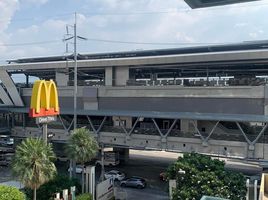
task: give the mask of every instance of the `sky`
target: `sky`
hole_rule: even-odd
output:
[[[268,0],[225,6],[192,10],[183,0],[0,0],[0,62],[10,59],[15,59],[29,57],[39,57],[55,55],[62,55],[66,54],[66,44],[62,40],[66,32],[66,25],[74,25],[74,13],[77,12],[77,29],[78,35],[89,39],[85,41],[78,41],[77,49],[79,53],[88,53],[143,50],[148,49],[175,48],[186,46],[203,45],[209,45],[268,39]],[[68,46],[69,52],[73,51],[73,44],[69,43]],[[69,26],[69,34],[73,33],[73,28]]]

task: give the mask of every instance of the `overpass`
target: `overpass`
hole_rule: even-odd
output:
[[[268,156],[267,130],[268,94],[267,81],[268,41],[257,41],[232,44],[156,50],[121,52],[94,54],[84,54],[78,56],[78,127],[88,127],[96,137],[99,143],[118,148],[154,149],[173,151],[193,152],[267,160]],[[52,140],[54,144],[59,146],[67,140],[73,125],[73,74],[74,62],[72,61],[73,55],[62,56],[9,60],[8,64],[0,66],[0,78],[2,82],[0,89],[1,107],[1,120],[5,120],[8,128],[13,136],[19,138],[40,136],[42,131],[28,115],[29,106],[32,87],[31,77],[43,79],[53,79],[58,83],[61,113],[57,121],[48,126],[49,132],[54,133]],[[25,74],[25,79],[15,83],[12,78],[18,74]]]

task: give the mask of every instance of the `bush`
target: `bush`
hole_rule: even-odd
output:
[[[220,197],[225,198],[232,200],[244,200],[246,193],[246,181],[244,176],[240,173],[228,171],[225,171],[224,166],[224,162],[214,159],[214,160],[207,156],[194,153],[186,153],[182,158],[178,158],[178,160],[168,168],[168,179],[176,179],[177,187],[173,194],[173,200],[190,199],[200,199],[204,195]]]
[[[0,186],[0,200],[24,200],[26,199],[24,194],[17,189],[17,188],[6,186]]]
[[[76,197],[76,200],[92,200],[92,195],[87,193],[80,195]]]
[[[78,180],[76,179],[70,179],[70,178],[66,176],[58,175],[52,180],[41,186],[37,191],[38,200],[47,200],[54,199],[54,194],[60,192],[60,193],[65,189],[70,189],[71,186],[76,186],[76,194],[80,194],[81,192],[81,186]],[[29,189],[26,189],[26,194],[29,199],[32,197],[33,191]]]

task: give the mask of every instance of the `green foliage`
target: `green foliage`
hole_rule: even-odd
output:
[[[16,188],[7,186],[0,186],[0,199],[3,200],[25,200],[25,195]]]
[[[216,159],[212,159],[208,156],[198,154],[194,153],[189,154],[187,153],[168,168],[167,174],[169,179],[175,179],[177,183],[177,187],[173,194],[173,200],[200,199],[204,195],[226,198],[232,200],[241,200],[245,199],[246,192],[245,177],[240,173],[225,171],[224,166],[224,162]],[[178,172],[184,170],[185,174],[180,173]]]
[[[15,176],[27,187],[32,189],[39,188],[43,184],[49,181],[55,176],[56,172],[56,168],[53,162],[55,160],[55,156],[52,149],[51,145],[46,145],[42,139],[26,138],[28,139],[23,140],[21,144],[16,147],[15,155],[12,164],[12,169]]]
[[[80,195],[76,197],[76,200],[92,200],[92,195],[87,193]]]
[[[84,128],[78,128],[80,129],[75,129],[70,138],[68,141],[66,149],[66,153],[69,158],[79,163],[81,163],[83,168],[84,168],[84,163],[89,161],[95,158],[99,148],[98,144],[94,137],[90,133],[88,129]],[[82,176],[82,192],[84,192],[84,176]]]
[[[12,162],[12,167],[13,173],[25,186],[25,187],[33,189],[35,191],[43,184],[54,178],[57,171],[55,166],[53,162],[55,159],[55,155],[52,149],[51,145],[47,145],[42,139],[38,138],[37,139],[33,138],[28,138],[24,140],[23,139],[22,143],[17,146],[16,149],[14,158]],[[34,195],[32,199],[36,200],[36,195]]]
[[[79,163],[84,163],[89,161],[95,157],[99,149],[98,144],[94,137],[90,134],[89,130],[85,128],[79,128],[74,131],[71,136],[66,147],[66,152],[69,158]]]
[[[37,191],[38,200],[48,200],[53,199],[53,195],[58,192],[62,192],[64,188],[65,189],[70,189],[70,187],[75,186],[76,186],[76,194],[80,194],[81,190],[81,185],[80,185],[78,180],[76,179],[70,179],[69,177],[65,176],[58,175],[52,180],[46,183],[40,187]],[[29,190],[29,189],[25,191],[26,194],[28,198],[32,197],[32,190]]]

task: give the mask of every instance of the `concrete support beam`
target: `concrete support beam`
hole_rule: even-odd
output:
[[[113,67],[105,67],[105,85],[108,86],[113,86],[113,81],[114,77],[113,72]]]
[[[123,163],[124,164],[128,162],[129,158],[129,149],[127,148],[119,148],[115,147],[114,146],[113,151],[118,152],[119,152],[119,155],[120,163]]]
[[[15,106],[24,106],[24,104],[18,91],[15,85],[15,84],[12,79],[9,75],[6,70],[0,70],[0,79],[6,88],[8,93],[12,100]]]
[[[2,86],[0,84],[0,97],[4,105],[9,105],[7,106],[13,105],[13,103]]]
[[[113,120],[114,126],[123,126],[127,129],[131,129],[132,127],[132,117],[118,117],[116,116],[112,118]]]
[[[64,72],[56,72],[58,71],[54,72],[57,74],[55,74],[57,85],[58,86],[68,86],[69,76],[70,75]]]
[[[195,130],[195,126],[192,124],[195,123],[197,127],[197,120],[190,120],[182,119],[180,124],[181,126],[181,131],[185,133],[190,132],[194,132]]]
[[[268,115],[268,87],[266,84],[264,87],[264,115]]]
[[[125,86],[127,82],[128,79],[129,81],[129,67],[125,66],[117,66],[119,67],[115,67],[115,77],[114,75],[115,81],[115,85],[118,86]]]

